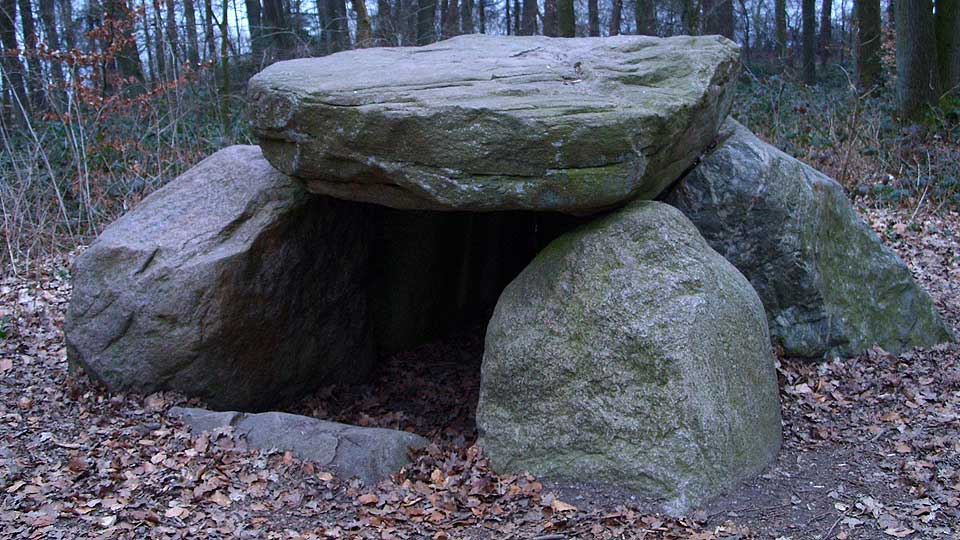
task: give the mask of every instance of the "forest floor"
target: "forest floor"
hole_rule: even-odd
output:
[[[285,452],[251,451],[228,434],[196,435],[164,414],[169,407],[187,401],[175,394],[112,395],[68,369],[61,328],[69,295],[69,257],[49,260],[36,275],[0,281],[0,538],[511,538],[780,539],[948,539],[960,536],[960,347],[951,345],[894,356],[878,349],[851,359],[806,363],[782,360],[779,365],[784,421],[784,445],[776,463],[761,477],[682,519],[661,515],[640,496],[600,486],[548,484],[527,475],[497,476],[474,446],[474,418],[482,344],[477,330],[391,358],[369,386],[326,389],[292,408],[296,412],[363,425],[409,429],[431,438],[434,442],[391,480],[370,488],[343,481]],[[960,215],[912,216],[910,211],[861,210],[880,235],[899,252],[934,297],[945,319],[960,331]]]

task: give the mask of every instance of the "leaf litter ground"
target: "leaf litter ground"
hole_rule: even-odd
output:
[[[68,370],[61,328],[70,292],[67,257],[47,261],[35,275],[3,278],[0,290],[0,538],[529,538],[768,539],[958,538],[960,527],[960,350],[955,344],[894,356],[877,348],[856,358],[810,363],[782,360],[779,365],[785,428],[783,451],[763,476],[681,519],[662,515],[642,495],[593,484],[551,484],[527,475],[496,475],[475,445],[474,410],[477,400],[482,341],[480,328],[391,358],[368,385],[325,388],[289,409],[294,412],[361,425],[411,430],[432,439],[432,445],[414,455],[412,464],[379,486],[362,486],[281,451],[251,451],[228,431],[199,436],[164,415],[169,406],[192,403],[174,394],[109,394],[84,376]],[[861,209],[876,230],[909,263],[916,277],[931,291],[948,323],[960,330],[960,215],[915,216],[899,211]]]

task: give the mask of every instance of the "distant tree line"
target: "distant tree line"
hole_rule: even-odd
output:
[[[719,34],[740,42],[747,60],[774,62],[785,67],[798,63],[803,82],[816,84],[818,64],[848,60],[846,51],[852,51],[858,85],[865,92],[876,86],[883,76],[884,30],[895,30],[898,102],[904,117],[916,118],[925,108],[957,90],[960,73],[960,0],[663,0],[85,0],[0,0],[2,119],[9,125],[36,113],[65,110],[69,87],[84,86],[83,92],[132,97],[157,90],[200,72],[214,73],[224,94],[229,93],[231,65],[246,64],[254,70],[279,59],[336,53],[354,47],[423,45],[460,34],[479,33],[565,37],[634,34],[667,36],[677,34]]]

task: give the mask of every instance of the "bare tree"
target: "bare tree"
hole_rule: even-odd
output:
[[[589,36],[594,37],[600,36],[600,28],[599,15],[598,0],[588,0],[588,32]]]
[[[902,118],[912,120],[921,117],[926,108],[937,103],[941,89],[938,67],[933,8],[932,0],[896,1],[895,8],[897,36],[896,42],[897,88],[898,104]]]
[[[206,44],[207,54],[207,59],[213,61],[217,54],[215,42],[213,15],[212,0],[204,0],[204,40]]]
[[[937,54],[939,62],[939,71],[941,86],[944,92],[960,94],[960,3],[956,0],[936,0],[936,13],[935,18],[937,45]]]
[[[690,35],[694,35],[698,33],[700,8],[699,4],[697,0],[681,0],[681,21],[684,33]]]
[[[373,37],[371,24],[364,0],[351,0],[352,5],[356,18],[356,46],[359,48],[369,47],[373,45]]]
[[[544,0],[543,27],[543,35],[550,37],[555,37],[559,36],[559,30],[558,11],[557,0]]]
[[[443,37],[448,38],[459,34],[459,18],[460,16],[458,4],[458,0],[447,0],[447,9],[443,15],[444,17],[442,31],[443,29]]]
[[[734,38],[734,23],[733,0],[702,0],[704,34],[717,34],[722,35],[730,39]]]
[[[573,0],[557,0],[558,23],[559,29],[559,35],[563,37],[575,37],[575,12]]]
[[[609,31],[609,35],[614,36],[621,34],[622,4],[622,0],[612,0],[612,7]]]
[[[533,35],[537,34],[537,26],[538,5],[537,0],[523,0],[523,9],[521,14],[520,31],[520,35]]]
[[[44,80],[41,62],[37,52],[38,38],[30,0],[19,0],[20,16],[24,39],[28,70],[26,80],[31,105],[36,108],[42,108],[46,101]]]
[[[461,0],[460,10],[461,8],[461,29],[463,33],[468,34],[474,33],[473,14],[473,0]]]
[[[775,36],[777,51],[777,57],[782,62],[787,61],[787,39],[788,41],[787,31],[786,0],[775,0]]]
[[[59,50],[61,47],[59,31],[56,19],[55,5],[54,0],[39,0],[39,8],[40,18],[43,28],[47,47],[53,50]],[[52,81],[58,88],[63,87],[65,81],[61,63],[58,59],[51,59],[49,63],[49,68]],[[56,93],[58,97],[58,101],[63,102],[65,97],[63,91],[59,90]]]
[[[425,45],[436,41],[436,0],[417,0],[418,9],[417,10],[417,45]]]
[[[478,0],[478,9],[480,28],[479,30],[481,34],[486,34],[486,0]]]
[[[5,100],[4,107],[8,120],[24,119],[20,112],[30,113],[30,105],[24,79],[24,70],[19,55],[9,52],[0,57],[0,61],[2,61],[4,89],[12,89],[12,91],[7,91],[4,96]],[[19,49],[17,36],[16,19],[17,7],[16,0],[0,0],[0,41],[5,51],[15,51]]]
[[[856,51],[858,84],[861,91],[868,91],[880,83],[882,72],[881,55],[881,9],[879,0],[856,0],[855,9],[857,24]]]
[[[826,63],[829,59],[831,55],[832,41],[832,0],[822,0],[819,37],[818,50],[822,63]]]
[[[132,81],[141,83],[145,80],[139,51],[134,33],[134,27],[133,12],[125,0],[107,0],[104,5],[106,16],[112,20],[107,45],[109,49],[115,51],[115,60],[116,68],[122,78],[128,82]],[[135,92],[139,90],[138,86],[128,87],[128,92]]]
[[[179,65],[181,62],[179,47],[179,42],[175,4],[175,0],[166,0],[166,31],[167,39],[170,50],[174,75],[175,77],[179,71]]]
[[[816,7],[815,0],[802,0],[802,55],[803,79],[806,84],[816,84],[816,48],[817,44],[816,25]]]
[[[200,63],[196,11],[194,0],[183,0],[183,8],[186,28],[187,46],[187,59],[194,67]]]
[[[657,32],[656,9],[654,0],[635,0],[635,22],[638,35],[644,35],[655,36]]]

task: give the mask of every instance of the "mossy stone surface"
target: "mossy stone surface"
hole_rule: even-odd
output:
[[[689,216],[713,248],[735,265],[753,284],[765,306],[773,339],[790,356],[817,358],[827,355],[854,355],[875,345],[896,353],[918,346],[929,346],[954,339],[936,311],[929,295],[920,287],[899,257],[860,219],[838,183],[823,174],[767,144],[736,122],[728,119],[721,130],[718,146],[663,199]]]
[[[403,209],[495,211],[524,209],[587,213],[616,205],[632,198],[653,198],[678,177],[712,141],[732,102],[732,84],[739,69],[739,49],[733,42],[717,36],[572,38],[464,35],[423,47],[376,48],[347,51],[320,58],[276,62],[251,79],[249,85],[253,129],[267,158],[277,169],[304,180],[310,190],[340,198],[375,203]]]
[[[479,442],[500,471],[528,470],[548,478],[598,481],[618,485],[663,499],[669,510],[680,511],[714,496],[759,472],[774,458],[781,441],[780,409],[774,362],[762,304],[746,279],[704,241],[692,224],[676,209],[658,202],[637,202],[566,234],[549,244],[503,292],[487,330],[478,413]]]

